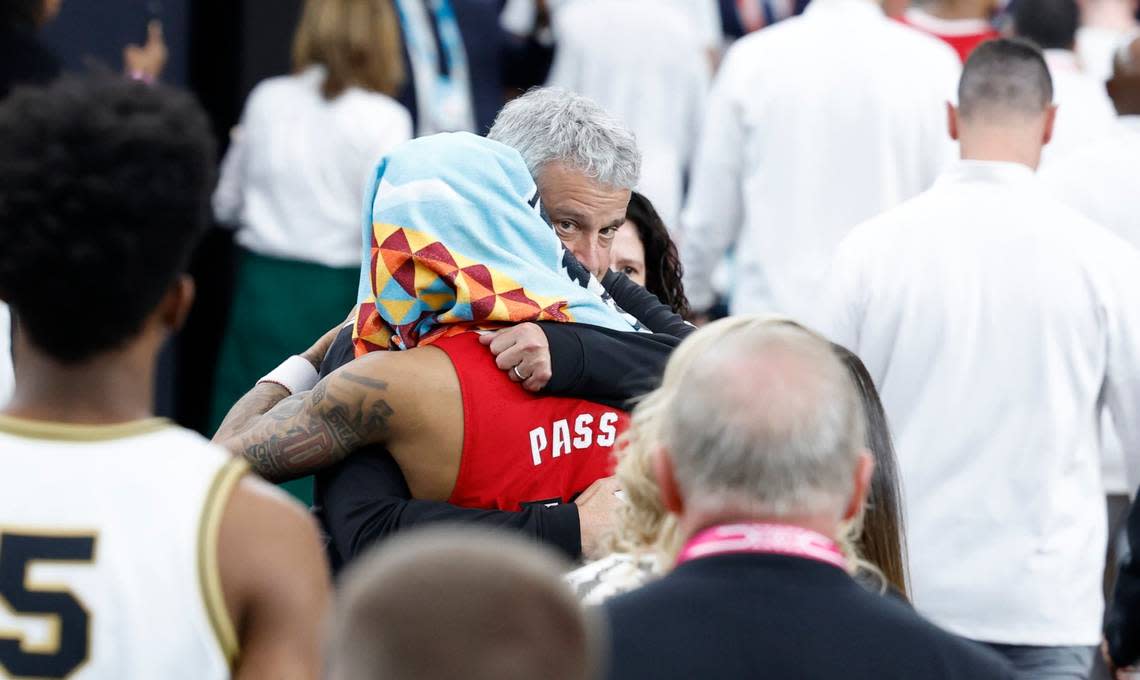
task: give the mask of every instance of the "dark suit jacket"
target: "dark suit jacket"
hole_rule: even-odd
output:
[[[1129,553],[1121,563],[1113,598],[1109,604],[1105,633],[1111,655],[1115,664],[1120,667],[1133,665],[1140,661],[1140,501],[1132,503],[1127,520],[1126,530],[1130,548]]]
[[[608,601],[604,606],[612,640],[607,677],[623,680],[685,678],[737,678],[881,680],[982,680],[1014,678],[1013,671],[998,654],[940,630],[897,601],[868,592],[840,569],[814,561],[778,555],[733,554],[708,557],[686,562],[660,581]]]

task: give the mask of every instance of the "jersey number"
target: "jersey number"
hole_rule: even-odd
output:
[[[95,535],[76,535],[60,536],[17,533],[0,533],[0,606],[4,605],[15,614],[50,619],[52,634],[48,643],[34,648],[26,644],[18,632],[13,638],[11,631],[0,631],[0,669],[16,677],[29,676],[48,678],[65,678],[88,658],[90,643],[90,621],[88,612],[77,598],[61,586],[47,585],[37,587],[28,583],[30,567],[35,562],[91,562],[94,553]]]

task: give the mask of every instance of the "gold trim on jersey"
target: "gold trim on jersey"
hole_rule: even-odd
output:
[[[239,642],[234,624],[227,607],[222,589],[218,559],[218,543],[220,527],[226,504],[233,489],[249,469],[244,460],[234,459],[224,464],[215,477],[207,494],[199,526],[198,545],[198,569],[201,592],[208,617],[222,652],[231,669],[238,655]]]
[[[110,424],[78,424],[35,420],[0,414],[0,432],[26,438],[83,442],[107,441],[152,433],[172,426],[171,422],[164,418],[149,418],[124,423]]]

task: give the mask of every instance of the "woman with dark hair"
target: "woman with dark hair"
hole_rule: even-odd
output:
[[[898,468],[892,441],[884,410],[872,379],[860,358],[842,346],[832,343],[832,348],[844,363],[860,395],[866,421],[866,444],[874,456],[875,465],[867,501],[867,510],[862,519],[862,526],[855,540],[857,551],[861,558],[875,567],[885,582],[897,594],[908,600],[905,536]]]
[[[649,200],[640,193],[633,192],[626,213],[626,221],[618,231],[611,247],[611,269],[625,273],[633,281],[643,286],[682,317],[688,317],[689,309],[682,282],[683,272],[676,248],[664,223]]]

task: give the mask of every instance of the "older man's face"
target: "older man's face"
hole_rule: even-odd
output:
[[[537,180],[541,201],[557,235],[582,264],[600,280],[610,267],[610,248],[618,230],[623,224],[631,193],[629,189],[615,189],[604,186],[577,170],[560,163],[552,163],[543,167]]]

